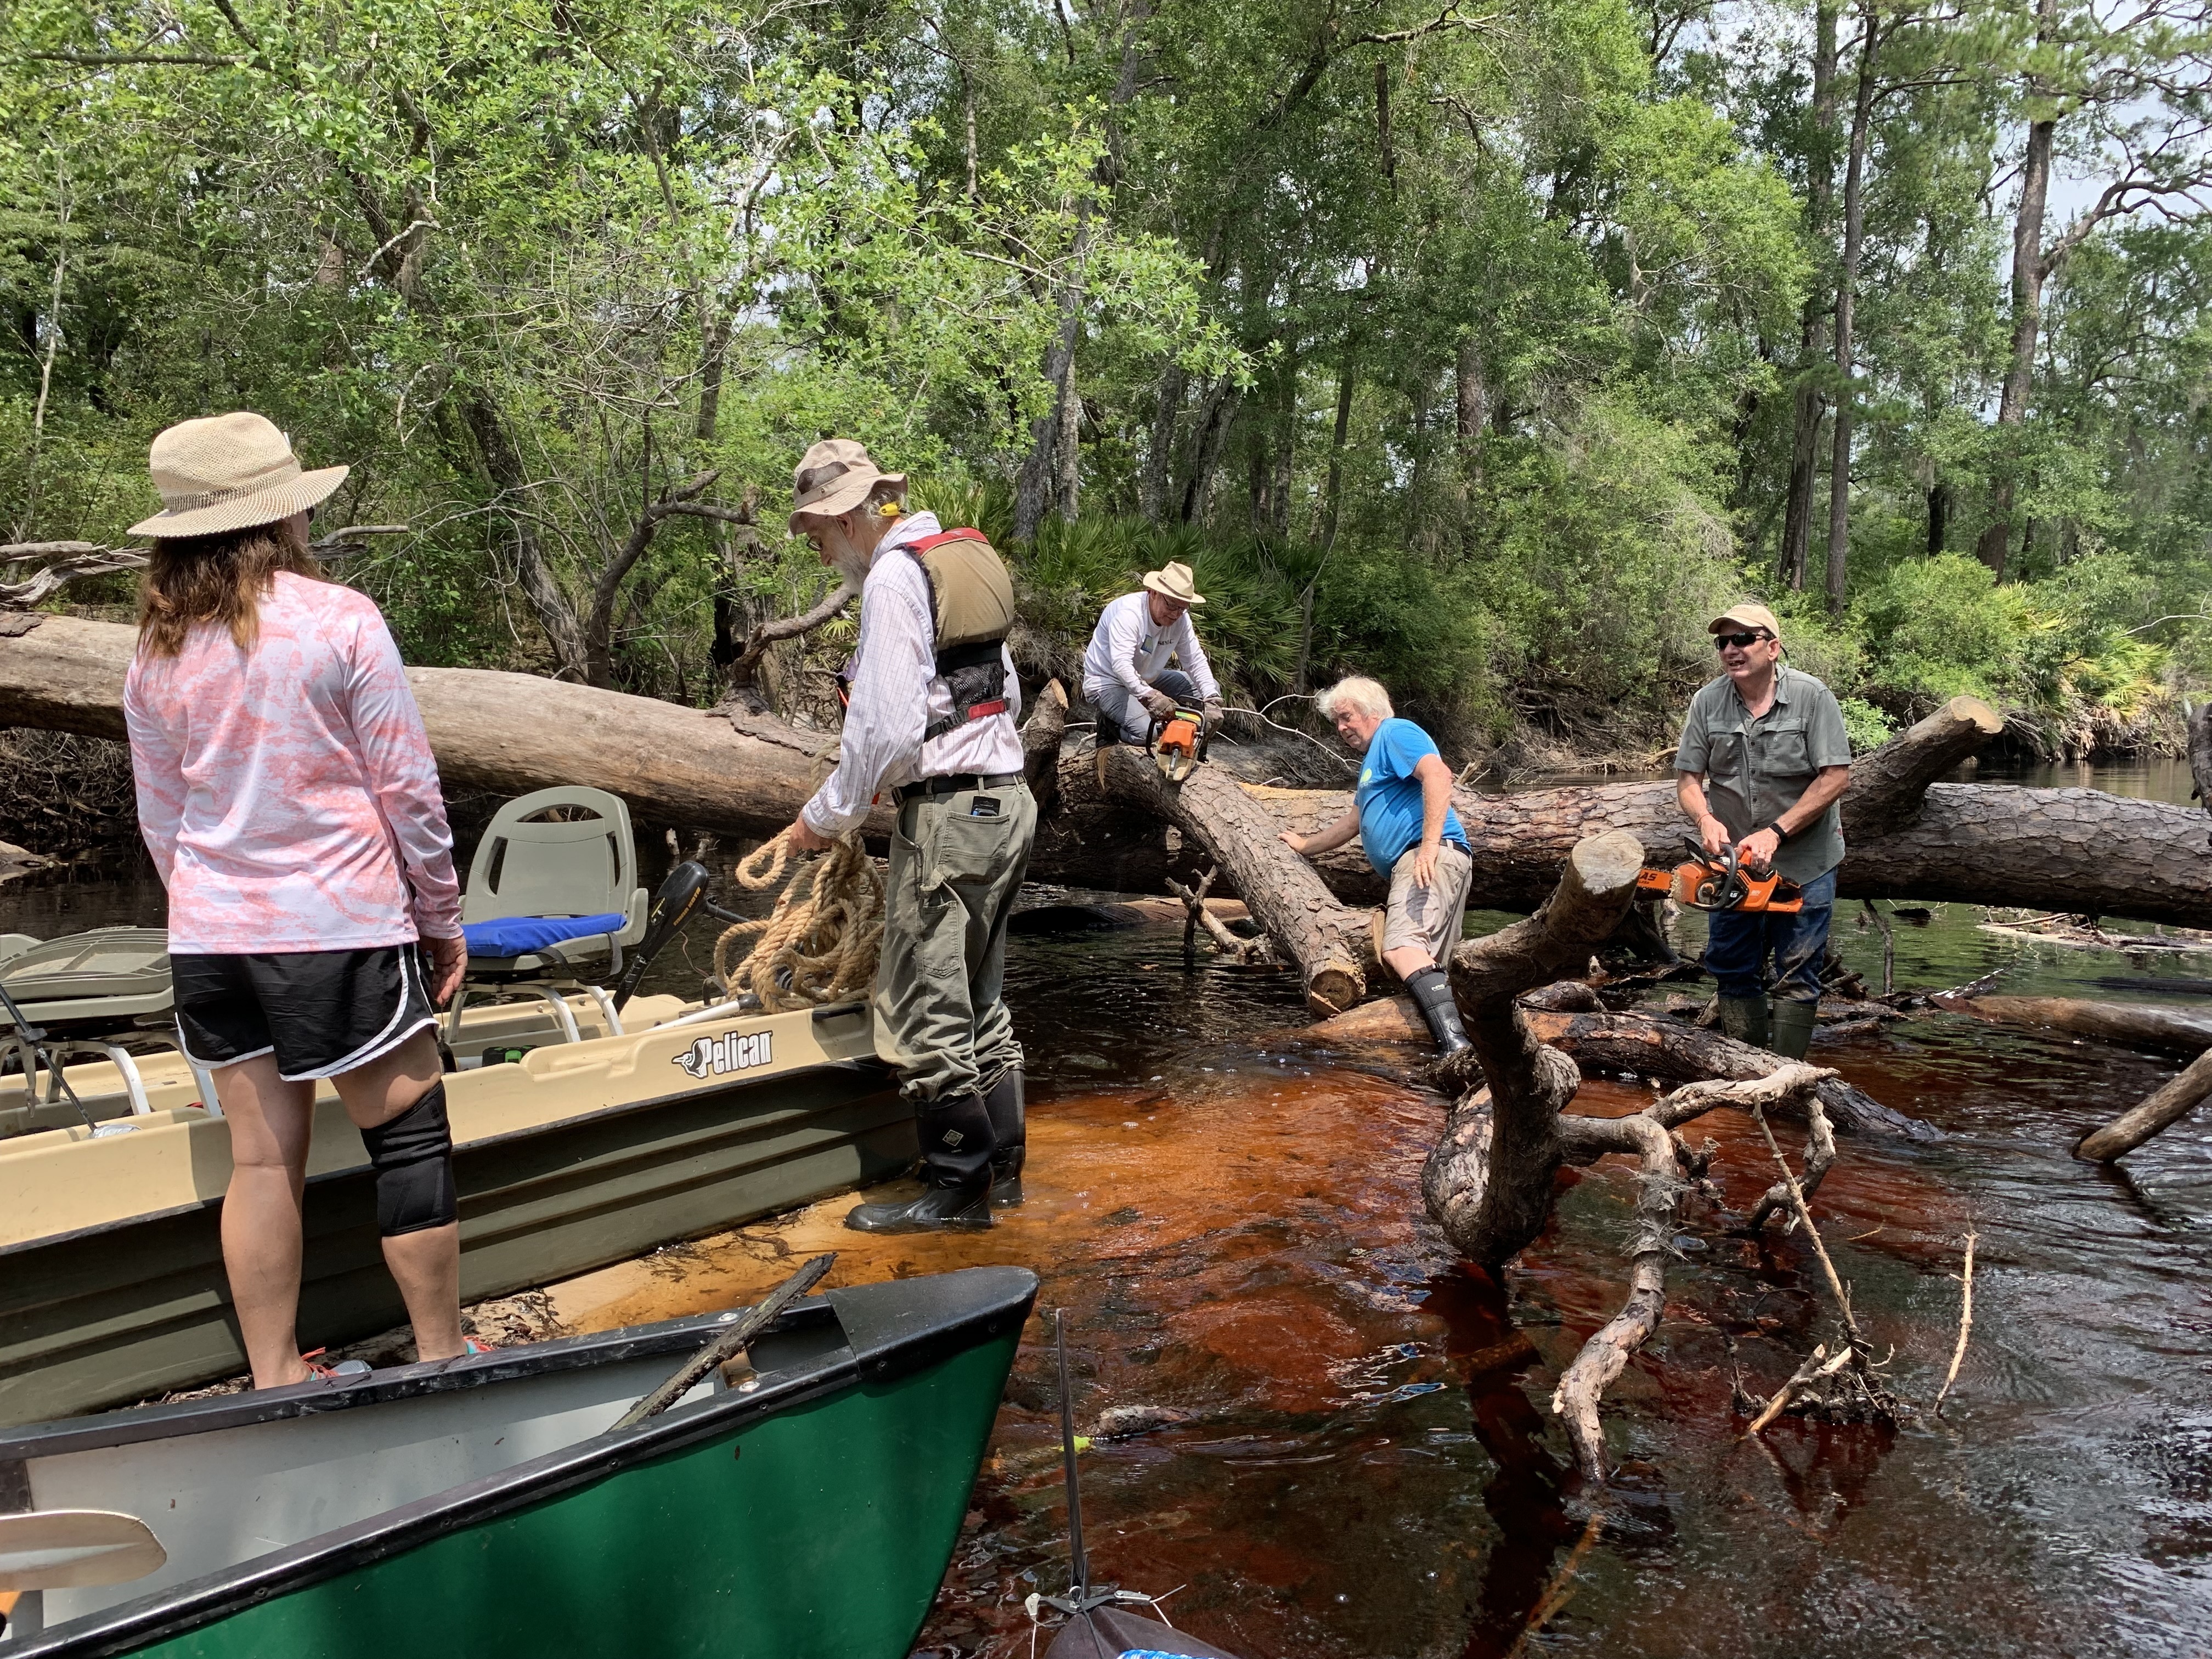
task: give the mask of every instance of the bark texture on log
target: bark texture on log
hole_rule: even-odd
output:
[[[1200,766],[1179,785],[1170,785],[1147,755],[1125,744],[1105,752],[1107,787],[1115,798],[1136,805],[1154,817],[1171,823],[1187,837],[1199,843],[1243,895],[1255,919],[1299,966],[1308,1007],[1324,1018],[1363,1000],[1374,962],[1364,915],[1340,905],[1308,861],[1280,842],[1275,820],[1235,778],[1217,767]]]
[[[535,677],[471,670],[410,669],[443,776],[456,785],[515,794],[556,783],[593,784],[624,796],[641,818],[726,834],[762,835],[781,829],[811,791],[815,754],[830,738],[763,717],[724,716]],[[2212,927],[2212,817],[2189,807],[2084,791],[1936,784],[1909,826],[1853,843],[1839,875],[1843,896],[1909,897],[2081,911]],[[1511,797],[1455,796],[1474,856],[1474,901],[1480,906],[1530,910],[1550,892],[1570,850],[1583,836],[1621,829],[1669,856],[1687,830],[1668,783],[1540,791]],[[52,615],[23,636],[0,638],[0,724],[122,737],[121,686],[136,635],[130,627]],[[1085,757],[1063,754],[1059,776],[1065,811],[1041,834],[1031,866],[1036,879],[1161,892],[1169,875],[1195,880],[1198,861],[1170,854],[1163,824],[1139,799],[1100,797]],[[1266,842],[1285,828],[1310,833],[1348,808],[1346,793],[1238,787],[1239,816]],[[1313,866],[1338,900],[1379,903],[1386,888],[1354,848],[1329,854]],[[1855,763],[1855,781],[1898,775],[1879,751]],[[1955,755],[1918,745],[1918,770],[1955,764]],[[1247,897],[1238,870],[1225,861],[1221,888]],[[878,812],[866,831],[879,845],[890,819]],[[1209,766],[1197,778],[1229,781]]]
[[[1460,1254],[1487,1267],[1502,1265],[1534,1240],[1551,1214],[1553,1176],[1562,1160],[1561,1115],[1580,1084],[1575,1063],[1540,1040],[1513,1000],[1519,993],[1550,982],[1612,932],[1633,897],[1644,849],[1634,837],[1617,831],[1587,838],[1574,848],[1553,894],[1533,916],[1482,939],[1463,942],[1453,951],[1449,975],[1486,1087],[1455,1106],[1423,1171],[1423,1190],[1431,1214]]]
[[[2054,1030],[2126,1045],[2172,1049],[2194,1054],[2212,1048],[2212,1013],[2154,1005],[2107,1003],[2076,999],[1998,996],[1940,997],[1932,999],[1937,1006],[1993,1024],[2026,1029]]]
[[[2002,729],[2003,719],[1982,701],[1962,695],[1893,739],[1853,763],[1850,783],[1841,805],[1847,842],[1887,836],[1905,828],[1919,816],[1928,785],[1963,761]]]
[[[1673,1018],[1631,1013],[1552,1012],[1527,1008],[1522,1015],[1535,1038],[1571,1057],[1584,1075],[1606,1072],[1687,1084],[1702,1080],[1747,1081],[1772,1076],[1789,1062],[1767,1051]],[[1823,1080],[1816,1091],[1826,1112],[1838,1129],[1929,1142],[1945,1138],[1933,1125],[1886,1106],[1838,1077]],[[1407,997],[1381,998],[1312,1027],[1305,1035],[1325,1041],[1431,1043],[1432,1040]]]
[[[2075,1148],[2075,1156],[2090,1161],[2108,1162],[2125,1155],[2172,1125],[2212,1095],[2212,1050],[2206,1050],[2173,1079],[2126,1113],[2083,1139]]]

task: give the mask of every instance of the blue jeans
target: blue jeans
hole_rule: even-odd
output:
[[[1143,745],[1148,734],[1152,717],[1142,702],[1129,696],[1117,681],[1091,692],[1091,700],[1097,714],[1097,746],[1108,746],[1118,741],[1134,745]],[[1164,669],[1148,682],[1152,688],[1171,698],[1181,707],[1196,708],[1198,693],[1193,679],[1177,669]]]
[[[1765,962],[1771,954],[1774,963],[1773,999],[1783,1001],[1817,1001],[1838,878],[1832,870],[1803,886],[1803,907],[1796,913],[1717,912],[1709,917],[1709,941],[1703,964],[1717,981],[1722,997],[1748,1000],[1763,994]]]

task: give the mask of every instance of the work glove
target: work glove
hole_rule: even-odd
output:
[[[1173,699],[1156,690],[1148,690],[1143,696],[1143,704],[1153,718],[1164,721],[1171,718],[1176,711],[1176,704]]]
[[[1200,733],[1202,737],[1210,738],[1218,729],[1224,714],[1224,706],[1218,698],[1206,699],[1203,706]]]

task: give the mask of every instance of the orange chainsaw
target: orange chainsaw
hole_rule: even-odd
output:
[[[1152,720],[1146,744],[1167,781],[1176,785],[1183,781],[1199,763],[1207,759],[1208,739],[1204,732],[1204,714],[1178,707],[1170,716]]]
[[[1689,907],[1710,912],[1739,910],[1748,912],[1795,913],[1802,909],[1802,891],[1797,884],[1771,870],[1759,874],[1740,866],[1738,849],[1731,843],[1721,855],[1709,854],[1696,838],[1685,840],[1691,859],[1670,869],[1646,867],[1638,874],[1638,890],[1664,894]]]

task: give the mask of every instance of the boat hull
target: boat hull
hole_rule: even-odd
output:
[[[846,1340],[766,1370],[758,1396],[726,1389],[636,1429],[601,1433],[568,1449],[135,1601],[115,1601],[0,1648],[46,1659],[131,1654],[171,1659],[404,1659],[408,1656],[536,1659],[550,1652],[754,1659],[893,1659],[909,1651],[948,1562],[1036,1285],[1025,1270],[992,1267],[833,1293]],[[44,1454],[33,1443],[0,1442],[0,1460],[17,1457],[39,1507],[80,1495],[69,1482],[137,1480],[143,1491],[102,1495],[111,1507],[129,1498],[161,1533],[160,1449],[142,1443],[132,1463],[71,1471],[69,1452]],[[266,1438],[286,1426],[270,1422],[231,1433]],[[672,1370],[666,1357],[624,1373]]]
[[[462,1226],[461,1296],[469,1303],[550,1282],[897,1174],[915,1155],[911,1111],[873,1064],[842,1062],[593,1108],[459,1145],[454,1156]],[[244,1370],[246,1358],[230,1308],[220,1243],[219,1196],[0,1249],[0,1425],[25,1423],[125,1402]],[[371,1170],[352,1161],[309,1178],[299,1331],[307,1346],[344,1344],[404,1323],[404,1309],[381,1259]]]

